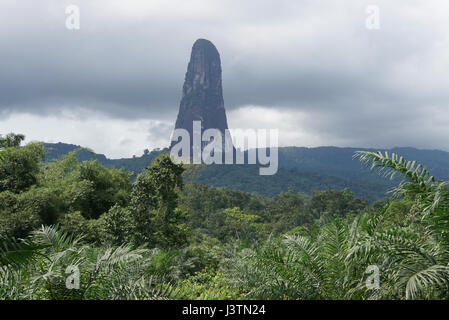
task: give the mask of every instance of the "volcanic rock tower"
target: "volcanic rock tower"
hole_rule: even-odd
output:
[[[218,129],[225,138],[225,131],[228,127],[222,91],[222,75],[220,55],[213,43],[204,39],[198,39],[194,44],[192,48],[191,56],[184,82],[181,102],[175,126],[175,129],[184,129],[188,131],[191,139],[190,144],[192,148],[193,126],[193,121],[201,121],[202,132],[207,129]],[[171,147],[178,142],[172,141]]]

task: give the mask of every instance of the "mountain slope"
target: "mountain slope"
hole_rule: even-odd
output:
[[[249,192],[256,192],[263,195],[272,196],[292,188],[299,192],[309,193],[314,190],[339,189],[350,188],[355,195],[371,201],[384,197],[387,190],[398,182],[384,179],[375,174],[370,173],[368,169],[362,167],[358,161],[353,159],[354,152],[358,150],[377,150],[372,149],[327,147],[310,148],[298,147],[284,147],[279,149],[279,169],[276,175],[270,176],[259,176],[259,165],[215,165],[205,166],[195,177],[194,182],[207,184],[217,187],[227,187]],[[403,156],[407,159],[420,161],[438,179],[449,179],[449,153],[437,150],[420,150],[412,148],[393,148],[388,152],[394,152]],[[140,157],[120,159],[109,159],[101,154],[96,154],[84,148],[77,156],[80,161],[96,159],[105,166],[121,168],[137,173],[144,169],[160,151],[153,151]],[[43,144],[46,151],[46,161],[51,161],[62,155],[80,148],[80,146],[60,143],[56,144]]]

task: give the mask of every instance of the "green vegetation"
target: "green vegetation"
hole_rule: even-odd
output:
[[[273,197],[225,188],[220,188],[193,183],[197,168],[174,164],[167,153],[162,152],[145,154],[153,160],[136,176],[124,170],[104,166],[97,160],[78,161],[76,151],[46,163],[41,145],[36,143],[20,146],[24,136],[11,134],[0,139],[0,299],[449,299],[449,181],[436,180],[423,166],[394,154],[359,151],[354,154],[362,164],[383,176],[401,181],[391,192],[392,196],[373,203],[355,196],[349,188],[313,190],[309,193],[298,193],[293,187]],[[267,180],[261,187],[270,188]]]
[[[389,180],[373,174],[359,165],[358,161],[353,161],[352,156],[359,149],[349,148],[325,147],[310,148],[298,147],[279,147],[279,169],[275,176],[260,176],[258,166],[250,165],[209,165],[203,167],[192,181],[198,184],[205,184],[216,187],[222,187],[241,190],[247,192],[256,192],[261,195],[272,197],[292,189],[298,192],[310,194],[315,190],[328,190],[349,188],[356,197],[363,198],[371,202],[384,198],[386,192],[400,182],[400,179]],[[160,150],[146,151],[141,157],[135,156],[128,159],[107,159],[103,154],[96,154],[89,150],[79,146],[59,143],[55,144],[44,144],[45,154],[45,161],[48,162],[81,148],[76,156],[79,161],[97,159],[103,166],[121,168],[136,175],[143,171],[157,155],[168,150]],[[419,150],[412,148],[393,148],[387,152],[402,155],[407,158],[416,160],[426,165],[432,173],[442,179],[449,180],[449,168],[447,164],[449,160],[449,152],[434,150]],[[365,151],[377,151],[375,150],[365,149]]]

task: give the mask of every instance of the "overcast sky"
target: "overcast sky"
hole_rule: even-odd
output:
[[[40,0],[0,0],[0,135],[9,132],[24,133],[29,141],[63,142],[83,145],[112,158],[140,155],[144,149],[168,146],[179,105],[184,77],[193,43],[197,38],[206,38],[214,43],[221,54],[224,97],[229,126],[233,128],[279,128],[280,145],[311,146],[331,145],[361,147],[378,147],[411,146],[419,148],[449,150],[449,12],[449,2],[438,0],[353,1],[245,0]],[[66,29],[66,5],[75,4],[80,8],[80,30]],[[367,5],[377,5],[380,11],[380,29],[367,29]]]

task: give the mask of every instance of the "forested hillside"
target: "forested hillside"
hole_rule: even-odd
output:
[[[20,146],[23,136],[9,135],[0,139],[0,299],[327,299],[449,299],[449,182],[434,177],[421,165],[393,153],[354,152],[359,166],[369,168],[387,179],[395,175],[402,181],[395,188],[391,198],[370,204],[367,200],[354,196],[350,189],[315,191],[310,194],[299,193],[292,189],[273,197],[224,188],[194,184],[188,181],[197,167],[174,164],[167,153],[161,153],[133,179],[130,174],[122,169],[105,167],[96,160],[78,161],[73,153],[63,156],[52,162],[43,162],[44,151],[38,142]]]
[[[259,176],[258,166],[250,165],[216,165],[204,166],[196,175],[194,182],[220,187],[226,187],[248,192],[255,192],[267,196],[272,196],[285,192],[290,188],[296,191],[309,194],[314,190],[342,189],[348,188],[357,196],[373,201],[383,198],[388,190],[399,182],[385,179],[371,173],[367,169],[361,168],[358,162],[353,159],[354,152],[358,150],[375,151],[371,149],[365,149],[326,147],[311,148],[291,147],[279,148],[279,170],[275,176]],[[395,148],[387,151],[399,154],[426,164],[427,169],[444,179],[449,179],[449,152],[434,150],[420,150],[412,148]],[[83,148],[76,156],[80,160],[87,160],[96,159],[105,166],[120,168],[138,174],[162,151],[158,150],[147,152],[143,156],[124,159],[108,159],[104,155],[95,153]],[[56,144],[44,144],[46,152],[45,161],[50,161],[60,156],[81,148],[80,146],[60,143]]]

